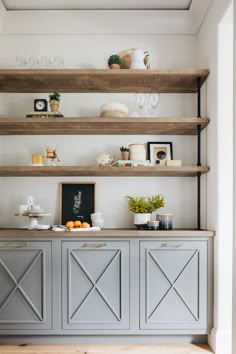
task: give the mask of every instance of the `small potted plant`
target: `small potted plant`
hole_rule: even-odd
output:
[[[165,205],[164,198],[164,196],[160,195],[152,195],[154,196],[146,197],[135,197],[127,196],[128,200],[128,207],[131,212],[135,213],[134,218],[134,223],[138,229],[146,227],[147,223],[147,222],[151,220],[151,213]]]
[[[121,63],[121,58],[117,55],[111,55],[108,60],[108,65],[110,69],[120,69]]]
[[[60,93],[56,92],[53,92],[53,93],[49,95],[50,107],[52,112],[58,112],[59,110],[59,104],[61,97]]]
[[[122,157],[122,160],[129,160],[129,148],[127,147],[122,146],[118,149],[120,149]]]

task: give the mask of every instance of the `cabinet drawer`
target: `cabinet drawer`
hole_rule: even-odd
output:
[[[51,242],[11,241],[9,242],[0,242],[0,330],[23,329],[31,330],[38,329],[47,329],[51,328]]]
[[[62,249],[63,255],[62,276],[63,319],[63,328],[66,329],[129,329],[129,241],[115,242],[85,240],[81,242],[63,242]]]
[[[158,241],[140,241],[140,329],[155,329],[182,330],[207,329],[207,241],[163,240]]]

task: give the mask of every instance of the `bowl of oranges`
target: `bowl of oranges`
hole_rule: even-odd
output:
[[[75,220],[77,221],[67,221],[66,223],[66,227],[68,231],[72,231],[70,230],[77,231],[81,231],[86,229],[90,229],[91,227],[89,223],[85,221],[81,222],[80,220]]]

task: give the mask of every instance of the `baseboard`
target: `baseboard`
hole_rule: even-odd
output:
[[[221,330],[214,328],[213,328],[210,335],[208,337],[208,342],[215,354],[223,354],[221,353],[228,354],[232,354],[232,333],[230,330],[226,331],[227,330]]]

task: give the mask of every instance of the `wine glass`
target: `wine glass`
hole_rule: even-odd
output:
[[[150,115],[153,116],[159,104],[160,100],[160,94],[158,93],[151,93],[149,97],[149,103]]]
[[[139,116],[142,116],[142,112],[146,102],[146,96],[145,94],[137,93],[135,97],[135,104],[139,114]]]

